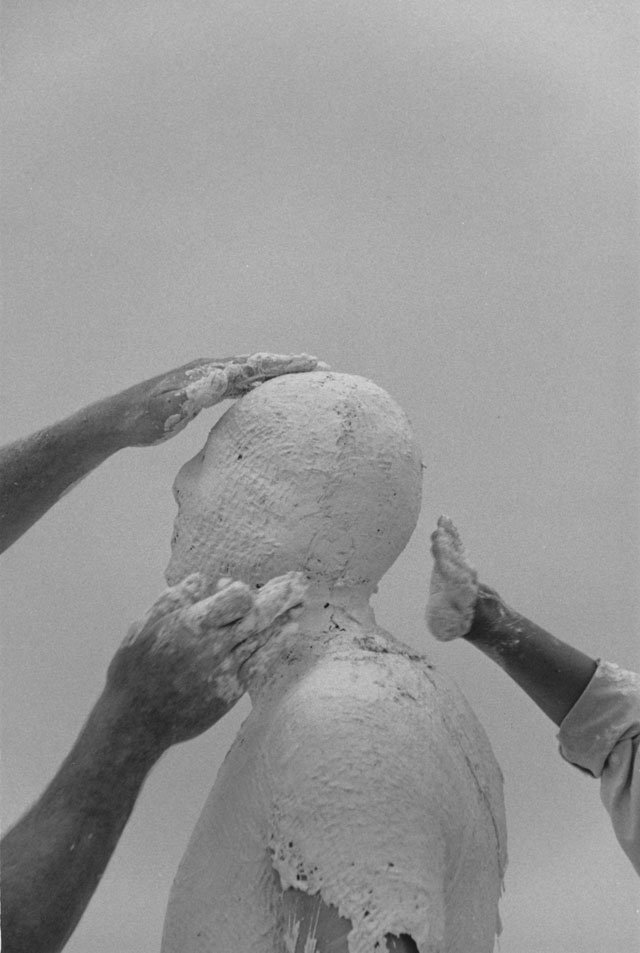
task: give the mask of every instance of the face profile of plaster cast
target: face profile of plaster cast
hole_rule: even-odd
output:
[[[174,487],[179,506],[167,579],[173,583],[196,569],[210,576],[229,575],[258,586],[279,572],[302,571],[310,585],[296,636],[264,646],[249,684],[252,708],[218,774],[175,879],[166,916],[162,953],[309,953],[382,953],[389,949],[418,950],[422,953],[491,953],[499,926],[498,905],[507,854],[501,775],[484,732],[456,687],[430,663],[377,625],[368,598],[411,537],[421,506],[421,455],[406,416],[385,392],[369,381],[348,375],[315,372],[269,382],[241,399],[216,423],[202,452],[182,468]]]

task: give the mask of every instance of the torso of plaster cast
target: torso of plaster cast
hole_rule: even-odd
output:
[[[183,468],[175,484],[179,509],[167,579],[172,584],[193,570],[237,576],[259,585],[275,574],[294,569],[306,573],[311,588],[297,636],[267,646],[250,688],[252,708],[222,766],[176,876],[165,921],[162,953],[284,953],[295,948],[295,924],[287,922],[282,906],[283,891],[290,887],[321,896],[351,922],[349,953],[385,951],[385,934],[410,934],[422,953],[489,953],[494,948],[506,844],[501,775],[482,728],[455,686],[422,657],[377,626],[368,598],[410,537],[420,508],[421,458],[406,417],[384,391],[364,379],[325,372],[276,379],[238,401],[216,425],[203,452]]]

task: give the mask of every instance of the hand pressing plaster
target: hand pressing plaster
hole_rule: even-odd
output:
[[[317,953],[384,953],[391,937],[403,937],[422,953],[491,953],[499,925],[497,909],[506,857],[502,778],[483,730],[457,689],[426,660],[377,625],[368,599],[410,538],[418,518],[421,498],[421,455],[405,414],[382,389],[361,378],[324,371],[271,380],[242,398],[216,423],[202,452],[182,468],[174,486],[179,508],[167,578],[170,584],[197,570],[212,578],[229,575],[255,586],[285,572],[301,572],[309,587],[296,630],[258,650],[248,683],[253,707],[221,769],[174,881],[165,926],[162,953],[286,953],[308,953],[309,942]],[[303,896],[312,896],[326,923],[339,921],[347,931],[338,946],[311,923],[295,922],[290,910],[304,911]]]
[[[478,592],[477,571],[469,564],[460,536],[453,522],[445,516],[441,516],[438,521],[437,529],[432,535],[432,552],[434,559],[427,609],[427,623],[432,634],[440,641],[447,641],[463,636],[468,633],[472,625]]]
[[[219,360],[198,360],[156,380],[154,390],[150,395],[153,399],[152,410],[156,409],[157,401],[169,411],[163,425],[164,435],[153,442],[162,442],[178,433],[205,408],[210,407],[224,400],[239,398],[265,381],[281,375],[328,369],[327,365],[310,355],[285,355],[261,352],[254,354]],[[150,408],[146,408],[145,417],[154,416],[149,413]]]

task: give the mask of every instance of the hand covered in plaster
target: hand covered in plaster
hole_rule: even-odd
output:
[[[179,584],[166,590],[150,609],[143,620],[133,625],[111,663],[107,678],[107,690],[129,714],[132,726],[149,734],[161,748],[195,737],[210,727],[224,715],[244,693],[248,681],[260,663],[259,650],[271,640],[278,641],[297,630],[296,617],[300,613],[306,587],[302,573],[292,572],[271,580],[259,590],[252,591],[245,583],[220,580],[213,595],[203,576],[197,573],[188,576]]]
[[[282,355],[265,353],[228,358],[196,360],[172,371],[129,388],[111,399],[117,412],[118,429],[125,446],[146,446],[163,442],[181,431],[203,409],[227,399],[235,399],[267,380],[286,374],[328,369],[327,365],[308,355]]]
[[[452,521],[445,516],[441,516],[438,521],[437,530],[431,535],[432,545],[431,549],[434,560],[426,616],[428,627],[435,638],[441,641],[447,641],[466,635],[472,626],[479,588],[476,570],[468,562],[460,535]]]

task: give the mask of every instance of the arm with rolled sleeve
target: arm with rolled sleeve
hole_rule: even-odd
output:
[[[614,830],[620,844],[639,874],[640,871],[640,675],[622,669],[612,663],[600,661],[591,680],[578,700],[561,723],[558,739],[562,756],[569,762],[581,768],[600,780],[601,784],[600,792],[602,801],[610,815]]]
[[[478,581],[477,572],[468,561],[460,535],[449,518],[441,516],[431,541],[434,562],[427,608],[427,621],[432,634],[441,641],[463,638],[500,666],[559,728],[560,752],[566,760],[601,780],[601,798],[610,815],[616,836],[635,869],[640,874],[640,761],[638,757],[640,738],[640,676],[607,662],[598,661],[552,635],[507,605],[496,591]]]

